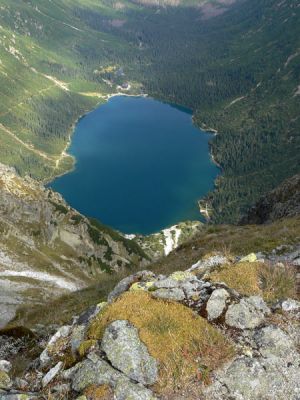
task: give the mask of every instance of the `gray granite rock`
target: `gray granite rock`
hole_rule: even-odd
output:
[[[150,390],[141,385],[132,383],[132,382],[127,379],[120,379],[117,384],[114,391],[114,399],[117,400],[157,400],[157,399]]]
[[[158,366],[157,362],[149,353],[145,345],[140,340],[137,329],[126,320],[120,320],[112,322],[105,330],[101,345],[102,349],[113,366],[124,373],[128,377],[136,381],[145,385],[152,385],[158,380]]]
[[[10,369],[11,371],[12,365],[9,361],[4,360],[0,360],[0,371],[5,371],[3,372],[9,373]]]
[[[214,320],[220,317],[223,313],[226,307],[226,303],[228,298],[230,298],[229,294],[225,289],[221,288],[222,289],[218,289],[214,290],[209,299],[206,306],[207,316],[208,320]]]
[[[293,359],[289,362],[285,359],[276,357],[266,358],[250,358],[242,356],[235,360],[216,374],[213,384],[205,390],[204,397],[207,400],[255,400],[259,399],[264,400],[274,399],[279,400],[299,400],[300,392],[300,376],[299,361]]]
[[[185,299],[185,295],[183,290],[179,288],[172,288],[168,289],[166,288],[162,288],[152,292],[153,297],[166,300],[178,301],[182,301]]]
[[[287,299],[283,301],[281,305],[282,310],[286,312],[293,312],[300,311],[300,302],[293,299]]]
[[[259,352],[265,357],[275,356],[278,357],[285,357],[289,353],[296,351],[294,344],[290,337],[279,328],[280,327],[270,325],[259,330],[254,334],[254,339],[259,348]]]
[[[141,271],[137,272],[137,273],[125,278],[119,282],[113,290],[108,296],[108,302],[112,302],[113,301],[123,293],[127,291],[133,283],[140,281],[145,281],[153,279],[155,276],[153,272],[145,270],[146,271]]]
[[[261,325],[265,318],[265,317],[270,311],[263,300],[257,296],[252,296],[248,298],[243,298],[239,303],[230,305],[226,313],[225,318],[225,322],[228,326],[239,329],[253,329]]]
[[[58,374],[62,369],[63,367],[63,362],[60,362],[56,364],[56,366],[49,370],[47,374],[43,377],[42,382],[43,387],[46,387]]]
[[[122,377],[121,373],[117,371],[112,367],[105,361],[96,354],[90,354],[87,359],[86,359],[67,372],[64,376],[72,380],[72,387],[74,391],[80,392],[85,390],[88,386],[95,385],[100,385],[107,384],[113,386],[115,386],[118,380]]]

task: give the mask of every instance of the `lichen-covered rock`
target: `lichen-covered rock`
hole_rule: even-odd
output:
[[[173,272],[170,276],[170,279],[172,279],[179,282],[184,281],[188,279],[194,278],[194,275],[189,271],[175,271],[177,272]]]
[[[113,366],[124,373],[125,375],[134,380],[145,385],[152,385],[158,380],[158,367],[157,362],[149,353],[145,345],[140,341],[137,329],[127,321],[122,320],[112,322],[106,329],[100,346]]]
[[[86,325],[106,306],[107,302],[102,302],[94,306],[90,307],[78,317],[75,323],[75,325]]]
[[[257,261],[257,257],[255,253],[251,253],[247,255],[248,256],[243,257],[238,261],[242,263],[244,262],[247,262],[252,263]]]
[[[153,297],[166,300],[177,301],[182,301],[185,299],[185,295],[183,290],[180,288],[168,288],[170,289],[165,288],[161,288],[161,289],[156,290],[152,293]]]
[[[132,291],[147,291],[153,287],[154,285],[154,281],[149,281],[147,282],[137,282],[132,285],[129,290]]]
[[[227,299],[231,297],[230,296],[228,292],[225,289],[222,288],[214,290],[209,299],[206,306],[207,316],[208,320],[214,320],[220,317],[223,313],[225,309],[227,304],[226,305]]]
[[[300,392],[300,377],[299,360],[289,362],[285,359],[275,357],[269,358],[249,358],[244,356],[235,360],[224,369],[216,374],[214,383],[205,390],[205,400],[255,400],[260,399],[265,400],[269,399],[284,400],[299,400]],[[287,368],[287,361],[289,366]]]
[[[229,306],[225,316],[225,321],[228,326],[239,329],[253,329],[261,325],[265,318],[265,317],[270,311],[263,300],[257,296],[252,296],[248,298],[243,298],[240,302],[236,304],[232,304]]]
[[[117,383],[118,379],[122,377],[121,373],[117,371],[113,368],[105,361],[96,354],[90,354],[87,359],[79,363],[74,367],[70,370],[65,372],[64,377],[72,380],[72,387],[75,391],[80,392],[84,390],[89,386],[94,385],[102,385],[107,384],[113,386]]]
[[[155,281],[153,287],[156,289],[168,289],[175,288],[179,287],[179,282],[176,280],[170,277],[166,278],[161,280]]]
[[[188,270],[190,272],[192,271],[198,274],[203,274],[210,271],[210,270],[215,268],[216,267],[226,264],[229,262],[228,258],[221,254],[217,254],[208,258],[199,260],[199,261],[191,266]]]
[[[144,270],[146,271],[141,271],[137,272],[137,273],[125,278],[118,283],[113,290],[108,296],[108,302],[111,302],[121,295],[123,293],[129,290],[130,286],[136,282],[143,281],[150,281],[154,279],[155,275],[150,271]]]
[[[10,388],[11,386],[11,380],[9,376],[6,372],[2,371],[0,371],[0,389],[5,389],[5,390]]]
[[[120,379],[117,384],[114,391],[114,399],[117,400],[157,400],[157,399],[150,390],[146,388],[141,385],[132,383],[127,379]]]
[[[271,325],[263,328],[257,331],[254,336],[254,339],[258,346],[260,354],[264,357],[276,356],[277,357],[285,357],[285,355],[296,351],[294,344],[290,337],[279,328],[279,327]]]

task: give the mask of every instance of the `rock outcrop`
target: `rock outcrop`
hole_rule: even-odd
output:
[[[148,400],[177,398],[216,400],[285,399],[298,400],[300,393],[299,348],[300,302],[295,299],[277,299],[275,294],[272,298],[260,280],[265,268],[280,268],[275,264],[267,264],[267,260],[257,258],[253,254],[246,257],[230,257],[215,255],[202,259],[188,270],[175,272],[168,276],[154,274],[150,271],[143,271],[122,280],[108,297],[108,302],[93,307],[74,319],[74,323],[59,328],[48,341],[38,359],[34,361],[20,379],[11,374],[10,360],[0,360],[0,400],[8,400],[12,398],[39,399],[47,392],[55,399],[66,398],[82,400],[102,399],[129,400]],[[235,275],[245,272],[245,267],[249,270],[242,283],[225,272],[233,270]],[[222,276],[226,282],[218,281],[218,276]],[[253,282],[253,275],[257,280],[258,287]],[[22,382],[23,391],[18,390]],[[159,338],[164,345],[160,347]],[[245,294],[249,290],[254,292]]]
[[[69,206],[59,194],[47,189],[42,185],[28,177],[23,179],[17,175],[14,169],[0,164],[0,324],[0,328],[14,317],[16,309],[25,303],[32,304],[40,304],[69,291],[75,291],[92,284],[98,280],[102,273],[132,267],[136,268],[149,263],[149,258],[139,246],[116,232],[102,225],[83,216]]]

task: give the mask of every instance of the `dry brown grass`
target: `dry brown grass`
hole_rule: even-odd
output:
[[[218,270],[211,273],[209,277],[212,282],[223,282],[229,287],[235,290],[244,295],[261,295],[262,291],[259,285],[259,272],[263,264],[259,262],[252,263],[247,262],[232,264],[225,265]]]
[[[224,282],[226,285],[244,295],[260,295],[268,302],[273,302],[277,300],[288,298],[297,298],[296,278],[294,270],[289,265],[273,265],[266,263],[257,262],[253,263],[245,262],[244,263],[230,264],[226,265],[211,273],[209,277],[212,282]]]
[[[106,308],[91,324],[88,334],[90,339],[101,339],[105,329],[110,323],[116,320],[128,320],[138,328],[140,339],[144,342],[152,356],[160,362],[160,379],[156,389],[159,393],[170,391],[182,390],[192,382],[209,382],[209,373],[223,363],[234,354],[232,346],[224,336],[204,319],[194,314],[192,310],[178,303],[168,302],[152,298],[150,294],[145,292],[126,292],[118,300]]]
[[[259,274],[260,284],[263,291],[264,296],[265,300],[269,301],[273,301],[288,298],[297,298],[296,277],[295,272],[291,266],[287,265],[279,265],[273,266],[268,264],[264,264],[260,269]]]

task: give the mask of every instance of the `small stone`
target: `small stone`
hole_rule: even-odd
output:
[[[114,399],[117,400],[157,400],[157,399],[150,390],[141,385],[132,383],[127,379],[120,379],[118,382],[114,391]]]
[[[42,382],[43,387],[47,386],[57,375],[61,370],[63,366],[63,362],[60,362],[54,367],[43,377]]]
[[[288,299],[284,301],[283,300],[281,307],[283,311],[288,312],[293,312],[300,311],[300,302],[293,299]]]
[[[7,373],[11,370],[12,366],[10,362],[5,360],[0,360],[0,371],[3,371]]]
[[[211,295],[207,303],[206,308],[208,320],[214,320],[220,317],[223,313],[225,309],[227,300],[230,296],[228,292],[224,289],[223,288],[219,289],[216,289]]]
[[[158,380],[158,368],[157,361],[150,355],[145,345],[140,341],[137,329],[126,320],[118,320],[110,324],[105,330],[101,345],[102,349],[113,366],[124,373],[128,377],[136,381],[145,385],[152,385]]]
[[[46,348],[44,350],[40,355],[40,363],[43,368],[47,366],[51,363],[51,358],[48,352],[48,348],[56,343],[60,338],[64,338],[68,336],[70,334],[71,330],[71,326],[62,326],[51,338],[48,343]]]
[[[171,289],[162,288],[152,292],[152,296],[156,298],[167,300],[178,301],[182,301],[185,299],[185,295],[183,290],[179,288],[169,288]]]
[[[170,278],[176,281],[184,281],[186,280],[195,278],[195,275],[193,274],[189,271],[175,271],[177,272],[173,272],[170,276]]]
[[[17,377],[16,379],[15,377],[14,385],[17,389],[22,390],[23,390],[27,389],[29,385],[28,386],[28,382],[24,379]]]
[[[244,262],[253,263],[257,261],[257,257],[255,253],[251,253],[247,255],[248,256],[242,257],[239,261],[240,263]]]
[[[87,329],[86,325],[75,325],[72,331],[71,338],[70,337],[71,349],[72,353],[75,354],[78,350],[80,346],[80,344],[84,341],[85,337],[86,329]]]

